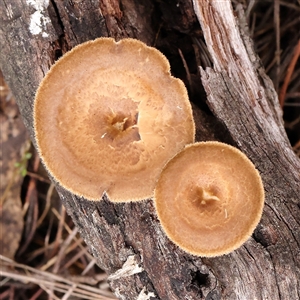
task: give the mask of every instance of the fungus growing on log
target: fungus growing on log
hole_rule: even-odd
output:
[[[154,199],[158,217],[164,230],[169,238],[182,249],[191,254],[207,257],[211,257],[226,254],[238,248],[251,236],[261,217],[264,203],[264,191],[261,177],[252,162],[239,150],[229,145],[218,142],[200,142],[188,146],[168,162],[160,176],[155,191]]]
[[[195,131],[191,108],[186,89],[182,81],[170,75],[170,66],[168,60],[157,50],[133,39],[126,39],[116,42],[111,38],[101,38],[79,45],[66,54],[53,65],[39,86],[34,103],[34,124],[37,147],[43,162],[50,174],[64,187],[73,193],[91,200],[100,200],[105,191],[111,201],[133,201],[152,197],[157,179],[164,165],[187,144],[194,142]]]

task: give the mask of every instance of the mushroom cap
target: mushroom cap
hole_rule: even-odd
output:
[[[226,254],[238,248],[251,236],[261,217],[264,203],[264,189],[260,175],[250,160],[239,150],[229,145],[218,142],[200,142],[188,146],[167,163],[160,176],[155,191],[154,200],[159,220],[168,237],[181,248],[187,252],[198,256],[211,257]]]
[[[182,81],[171,76],[169,62],[159,51],[137,40],[126,39],[116,42],[111,38],[101,38],[81,44],[74,48],[55,63],[45,77],[38,88],[34,104],[34,127],[38,151],[47,170],[63,187],[77,195],[92,200],[100,200],[105,191],[111,201],[133,201],[152,197],[157,179],[165,163],[186,145],[194,141],[195,131],[191,108],[186,89]]]

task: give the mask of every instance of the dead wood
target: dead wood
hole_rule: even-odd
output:
[[[185,73],[178,49],[182,51],[184,57],[193,57],[186,63],[191,73],[190,87],[191,99],[199,106],[195,113],[198,140],[218,139],[236,145],[248,155],[262,174],[266,192],[266,203],[262,220],[254,234],[241,248],[229,255],[211,259],[194,257],[180,250],[166,238],[157,219],[151,198],[139,203],[113,204],[105,198],[99,202],[92,202],[76,197],[55,183],[60,197],[100,266],[110,274],[110,283],[119,299],[275,299],[300,299],[300,205],[299,160],[292,151],[284,130],[276,92],[253,50],[241,9],[233,12],[229,1],[214,1],[202,0],[170,2],[143,0],[64,1],[60,0],[44,1],[6,1],[0,1],[0,63],[5,77],[16,97],[24,122],[34,143],[32,115],[32,105],[37,86],[49,68],[59,56],[79,43],[101,36],[111,36],[115,38],[134,37],[162,50],[170,59],[173,73],[179,76]],[[204,102],[205,96],[201,87],[201,80],[206,93],[209,110]],[[207,48],[203,46],[202,31]],[[201,32],[197,19],[201,22]],[[195,50],[196,55],[190,55]]]

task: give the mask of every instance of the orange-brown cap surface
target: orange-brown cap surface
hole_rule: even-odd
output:
[[[36,95],[34,107],[34,125],[38,150],[47,169],[58,182],[67,189],[76,194],[92,200],[100,200],[105,191],[112,201],[133,201],[147,198],[152,196],[158,176],[166,162],[187,144],[193,142],[195,131],[191,108],[186,89],[182,81],[171,76],[169,62],[159,51],[133,39],[126,39],[116,42],[110,38],[101,38],[79,45],[62,57],[50,70],[40,85]]]
[[[252,163],[241,151],[227,144],[216,142],[202,142],[187,146],[168,163],[162,172],[158,181],[155,192],[155,204],[160,222],[168,237],[176,244],[184,250],[195,255],[210,257],[226,254],[238,248],[249,238],[261,218],[264,202],[264,191],[262,182],[259,174]]]

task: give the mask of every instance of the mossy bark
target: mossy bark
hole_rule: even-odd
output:
[[[63,1],[59,0],[41,1],[35,5],[34,1],[6,0],[0,2],[0,66],[17,100],[25,124],[34,143],[32,112],[34,96],[39,83],[49,68],[58,57],[79,43],[102,36],[111,36],[117,39],[128,37],[136,38],[158,48],[169,58],[173,74],[186,82],[194,105],[197,130],[197,140],[219,140],[235,145],[247,154],[262,174],[266,193],[266,203],[261,221],[253,235],[242,247],[228,255],[216,258],[198,258],[185,253],[168,240],[161,228],[151,199],[136,203],[114,204],[104,198],[101,202],[92,202],[76,197],[55,183],[62,201],[81,233],[100,266],[110,274],[110,283],[119,299],[229,299],[300,299],[300,206],[299,202],[300,188],[299,178],[300,162],[292,151],[285,133],[277,98],[272,83],[266,74],[253,50],[241,9],[233,11],[228,1],[196,0],[192,1],[108,0]]]

